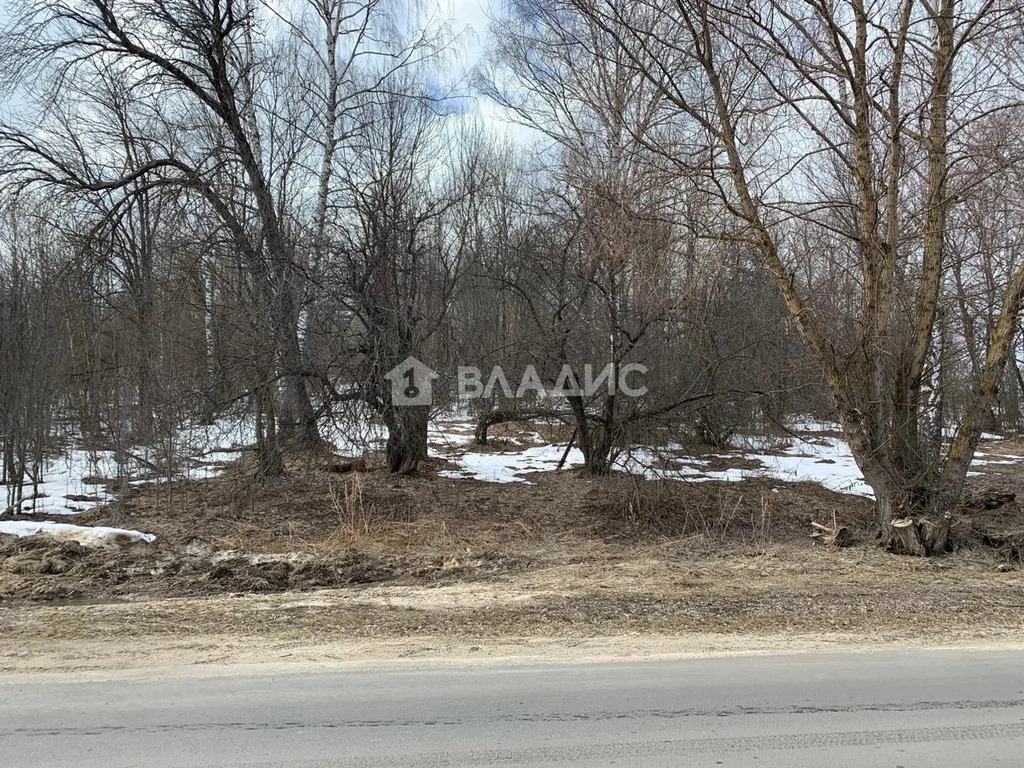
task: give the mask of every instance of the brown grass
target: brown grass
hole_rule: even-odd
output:
[[[998,572],[1009,561],[1005,549],[987,546],[979,530],[1001,535],[1021,528],[1021,513],[1015,503],[998,510],[966,512],[958,526],[960,549],[952,558],[920,559],[888,555],[874,543],[870,502],[813,486],[752,479],[741,483],[649,481],[619,475],[593,479],[575,471],[534,474],[532,483],[493,484],[439,477],[438,471],[451,465],[439,459],[427,462],[418,477],[395,477],[371,460],[367,471],[338,475],[323,456],[290,463],[284,481],[253,487],[249,468],[239,465],[212,481],[141,487],[125,500],[120,524],[159,535],[156,545],[96,551],[40,537],[0,542],[0,593],[15,633],[47,632],[97,637],[115,630],[129,634],[194,632],[219,633],[341,633],[371,637],[437,632],[489,634],[713,631],[730,632],[844,631],[904,635],[931,627],[1019,626],[1024,600],[1019,571]],[[194,602],[191,597],[282,593],[281,600],[297,599],[294,592],[332,588],[328,598],[296,613],[244,610],[231,601]],[[854,532],[855,547],[829,551],[809,539],[810,520],[832,524],[833,518]],[[25,602],[61,599],[115,601],[128,597],[152,602],[57,613]],[[111,523],[113,509],[97,509],[80,516],[84,524]],[[1013,484],[1010,475],[980,480]]]

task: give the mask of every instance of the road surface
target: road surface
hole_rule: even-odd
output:
[[[344,766],[348,768],[468,766],[746,766],[789,768],[1019,766],[1024,762],[1024,653],[967,651],[703,659],[661,662],[534,667],[465,666],[452,668],[305,671],[267,675],[63,682],[0,683],[0,764],[6,768],[115,767]]]

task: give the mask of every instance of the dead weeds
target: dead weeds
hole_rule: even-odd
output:
[[[1018,569],[1000,573],[1023,521],[1015,500],[994,509],[966,510],[956,531],[961,550],[953,557],[924,559],[890,556],[874,544],[871,502],[810,485],[752,478],[740,483],[649,481],[621,475],[594,479],[574,471],[530,475],[531,483],[496,484],[440,477],[446,462],[432,459],[415,478],[391,476],[372,458],[364,469],[338,473],[327,456],[289,464],[285,477],[254,487],[248,468],[240,465],[209,481],[144,486],[115,508],[97,508],[78,517],[83,524],[117,524],[157,534],[156,543],[98,550],[44,536],[0,539],[0,593],[12,633],[95,636],[110,633],[342,633],[368,637],[432,633],[481,634],[715,631],[736,632],[838,630],[875,633],[923,631],[930,621],[952,629],[959,625],[1019,626],[1024,612],[1024,591]],[[848,526],[856,541],[851,549],[827,550],[809,539],[811,521],[833,524]],[[256,613],[248,601],[216,599],[240,594],[300,602]],[[28,603],[57,599],[68,612]],[[461,601],[453,607],[439,598],[456,592]]]

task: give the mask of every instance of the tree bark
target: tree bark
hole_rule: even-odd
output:
[[[386,447],[386,458],[389,471],[396,474],[410,474],[416,471],[420,462],[427,457],[427,432],[429,413],[429,406],[411,406],[399,407],[389,406],[385,413],[385,420],[388,431]]]

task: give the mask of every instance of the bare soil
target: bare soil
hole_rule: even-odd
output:
[[[0,670],[88,669],[173,664],[280,659],[374,658],[378,651],[400,656],[518,652],[568,653],[578,647],[593,655],[610,646],[650,655],[679,650],[883,644],[1019,643],[1024,626],[1024,581],[1020,563],[1024,516],[1014,494],[1024,497],[1024,461],[983,465],[955,533],[956,551],[948,557],[925,559],[889,555],[874,540],[870,502],[807,484],[762,480],[727,483],[647,482],[620,476],[595,479],[573,471],[534,474],[528,483],[493,484],[438,476],[446,461],[430,461],[416,477],[393,477],[371,462],[365,471],[338,474],[336,457],[311,457],[290,465],[284,479],[253,488],[244,462],[212,481],[138,487],[121,503],[83,513],[75,522],[126,527],[157,534],[156,543],[92,548],[45,536],[0,538]],[[826,549],[809,538],[811,520],[848,526],[856,539],[849,549]],[[990,456],[1024,456],[1024,443],[986,444]]]

